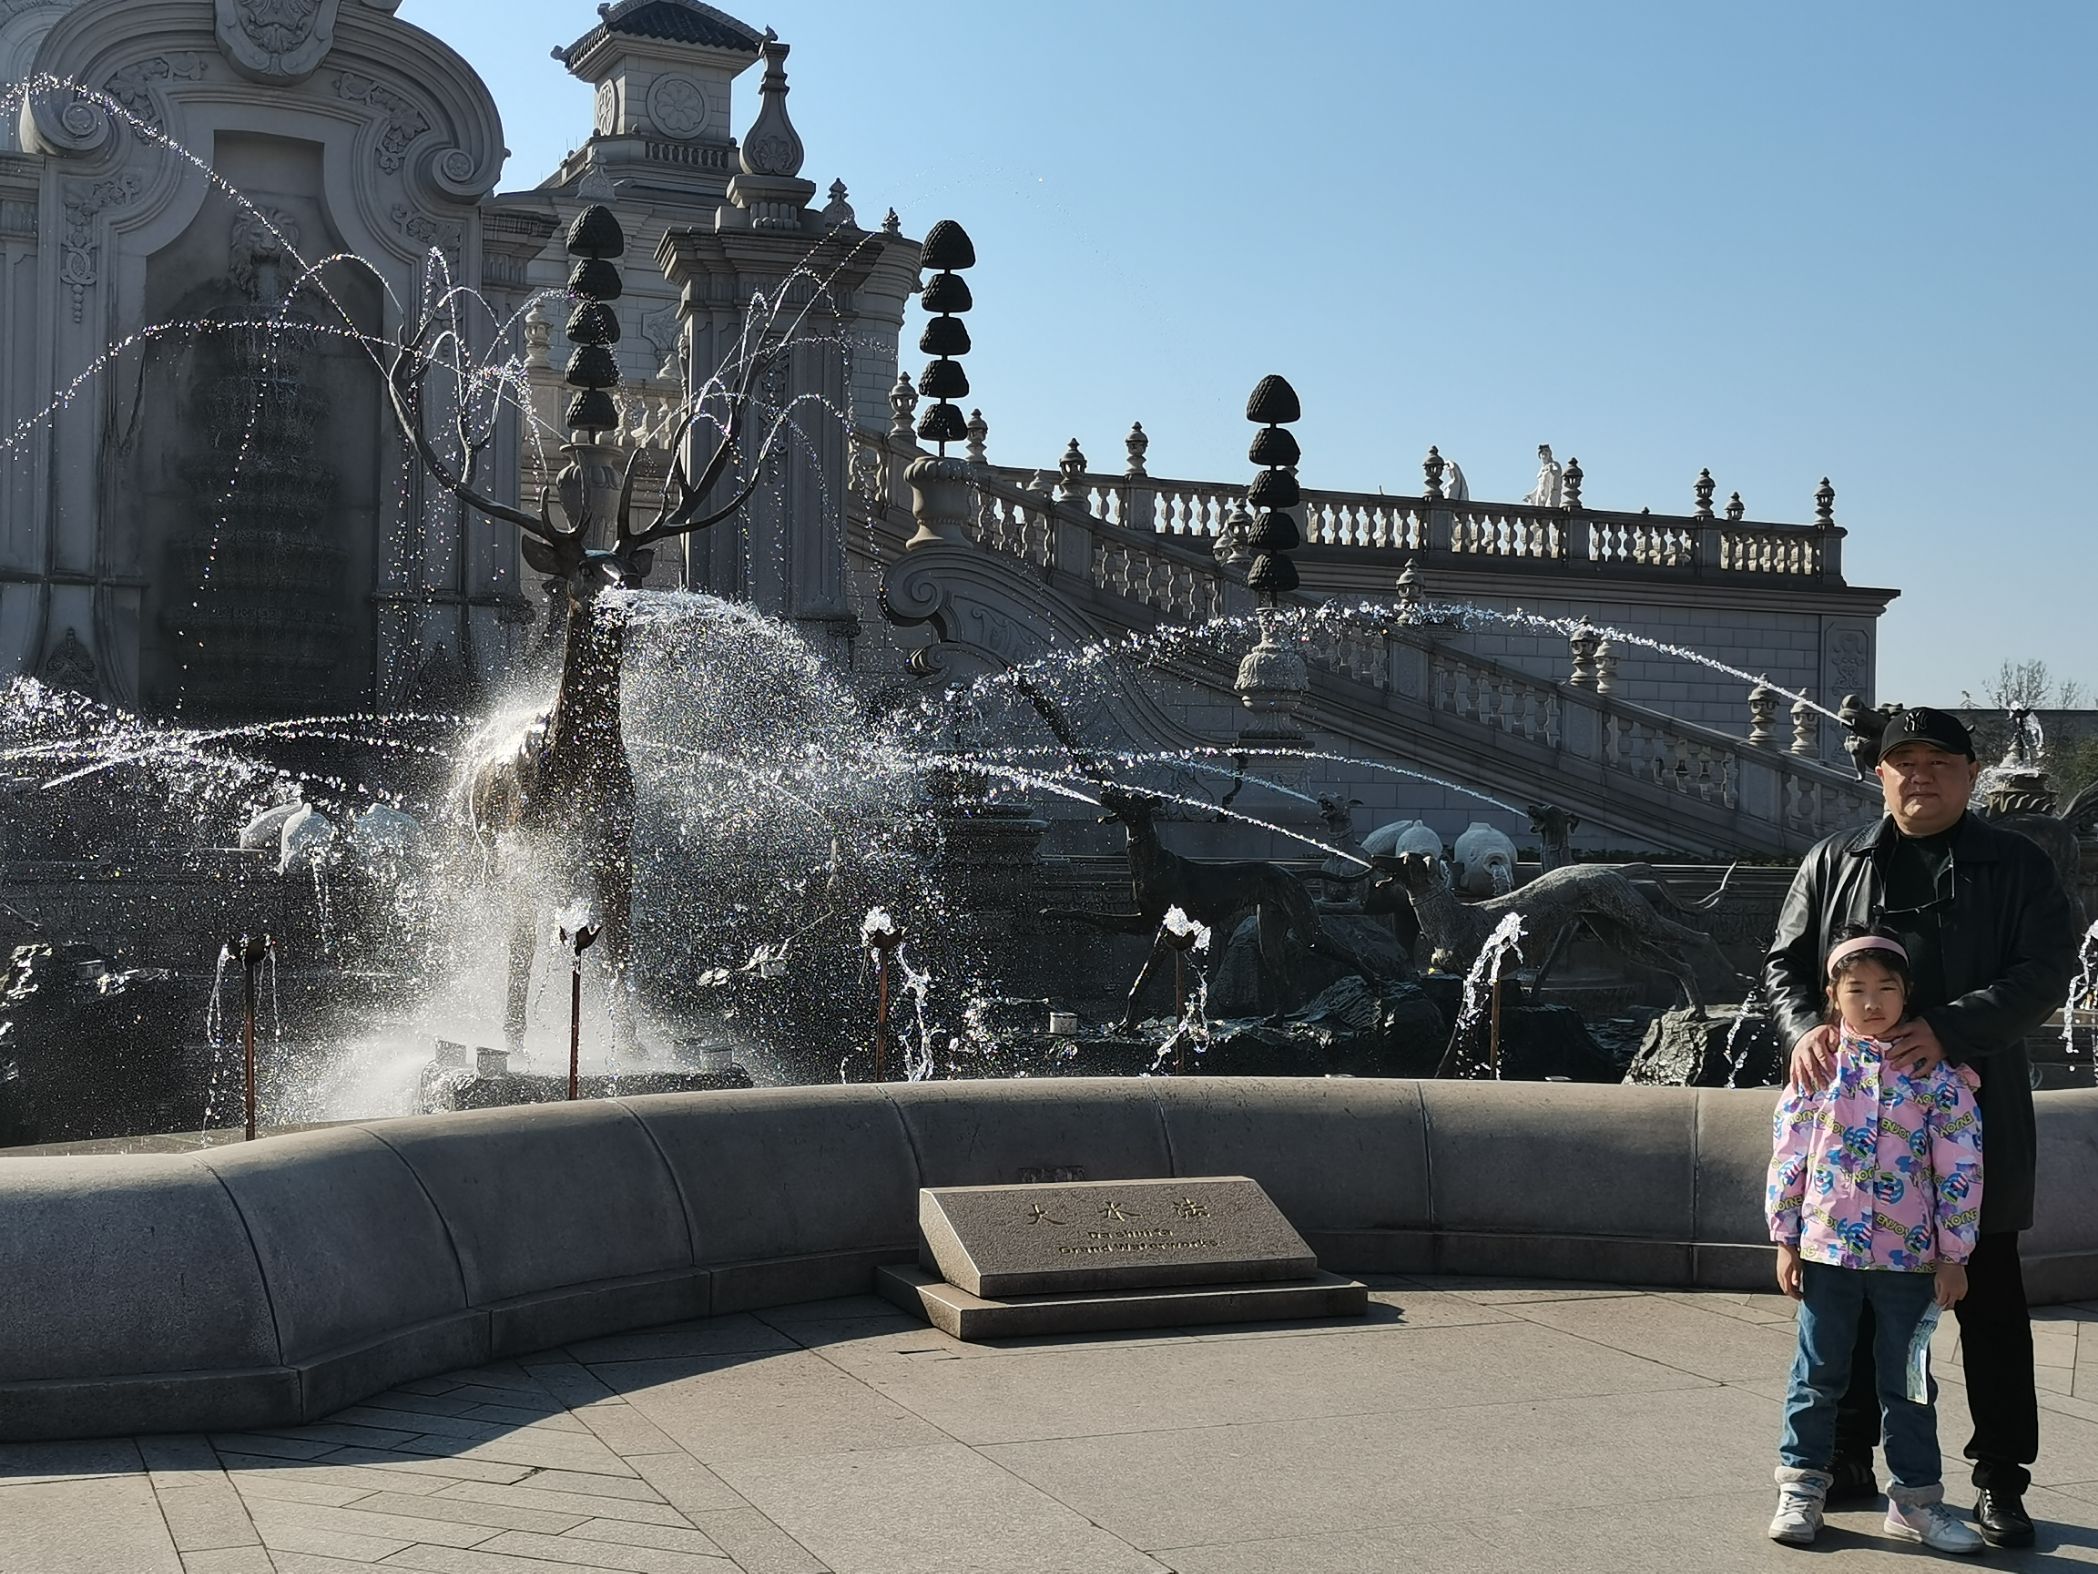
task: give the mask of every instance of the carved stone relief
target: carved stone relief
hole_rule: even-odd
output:
[[[335,24],[341,0],[216,0],[215,30],[223,54],[240,74],[254,81],[287,86],[304,80],[320,67],[333,45]]]
[[[165,112],[153,89],[155,83],[202,80],[209,72],[204,57],[189,53],[158,56],[128,66],[111,77],[104,86],[107,95],[132,115],[131,130],[138,140],[151,143],[157,140],[155,133],[165,133]]]
[[[380,169],[387,174],[398,173],[405,165],[409,148],[432,127],[429,119],[404,96],[369,76],[351,72],[341,72],[335,76],[335,91],[344,101],[368,105],[386,116],[375,145],[374,159]],[[455,150],[455,156],[472,162],[462,150]]]
[[[426,253],[432,249],[441,252],[456,273],[459,266],[463,242],[463,226],[457,222],[442,220],[416,210],[404,203],[396,203],[389,210],[389,218],[399,232]]]
[[[66,223],[61,245],[61,283],[70,290],[73,321],[82,321],[85,291],[98,282],[101,249],[96,225],[102,213],[133,201],[144,188],[144,178],[136,172],[128,171],[97,181],[67,181],[62,191]]]
[[[1826,689],[1829,694],[1865,693],[1870,688],[1871,670],[1870,638],[1865,631],[1851,627],[1831,630],[1828,639],[1827,671],[1830,681]]]
[[[688,78],[672,75],[657,78],[649,93],[647,103],[649,117],[657,133],[678,140],[689,140],[698,136],[706,127],[710,111],[708,99],[702,87]]]
[[[73,692],[91,698],[97,697],[100,689],[98,669],[92,655],[80,640],[75,629],[68,627],[62,639],[45,658],[38,676],[47,687]]]

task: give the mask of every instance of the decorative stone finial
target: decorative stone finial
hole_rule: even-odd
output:
[[[1739,492],[1735,491],[1731,495],[1725,510],[1725,515],[1729,522],[1739,523],[1745,515],[1745,506]]]
[[[551,351],[552,325],[545,311],[544,299],[534,301],[527,313],[524,330],[526,367],[533,369],[551,369]]]
[[[922,264],[940,271],[923,292],[926,310],[936,313],[921,336],[920,350],[937,358],[928,364],[918,383],[923,394],[938,401],[919,418],[918,437],[937,443],[944,458],[947,442],[961,440],[967,436],[967,423],[953,401],[970,393],[969,382],[958,360],[971,349],[968,331],[958,317],[974,305],[966,284],[955,275],[976,265],[973,243],[960,225],[952,220],[940,220],[927,235],[922,250]]]
[[[1564,508],[1570,512],[1579,511],[1582,505],[1581,494],[1584,475],[1577,457],[1569,458],[1562,477]]]
[[[913,419],[920,397],[906,370],[899,372],[897,379],[889,391],[888,400],[892,412],[891,437],[901,439],[910,439],[913,435]]]
[[[1250,545],[1255,555],[1247,573],[1247,586],[1264,596],[1270,606],[1297,588],[1300,577],[1288,555],[1299,544],[1301,537],[1290,511],[1298,505],[1302,496],[1293,470],[1300,457],[1295,439],[1281,427],[1301,418],[1301,406],[1295,390],[1282,376],[1270,374],[1257,385],[1247,403],[1247,420],[1266,426],[1249,447],[1249,458],[1267,468],[1254,480],[1247,494],[1248,504],[1259,512]]]
[[[988,424],[980,409],[972,409],[966,424],[966,456],[972,465],[983,466],[986,462],[986,444],[988,432]]]
[[[619,384],[619,369],[610,347],[621,340],[620,322],[609,304],[623,295],[623,282],[613,260],[623,255],[626,241],[616,216],[603,204],[593,204],[580,213],[569,229],[565,246],[577,260],[567,286],[577,303],[565,329],[574,348],[563,380],[578,391],[564,417],[569,428],[585,434],[615,430],[620,416],[609,391]]]
[[[1575,627],[1568,636],[1573,668],[1568,681],[1571,686],[1592,689],[1596,686],[1596,657],[1602,638],[1591,625],[1584,622]]]
[[[1070,502],[1082,509],[1087,509],[1089,500],[1085,479],[1089,466],[1088,461],[1081,449],[1078,440],[1074,437],[1069,442],[1059,462],[1059,469],[1062,479],[1059,486],[1059,494],[1064,501]]]
[[[1818,752],[1818,710],[1803,696],[1794,702],[1790,710],[1793,733],[1790,751],[1794,756],[1811,757]]]
[[[785,101],[789,91],[784,63],[792,47],[770,37],[762,48],[767,67],[760,85],[761,109],[747,136],[742,141],[739,157],[741,171],[746,175],[791,179],[799,176],[805,155],[803,144],[792,123]]]
[[[1772,727],[1777,714],[1779,695],[1768,686],[1767,678],[1759,678],[1748,694],[1751,727],[1747,740],[1749,746],[1769,748],[1773,741]]]
[[[835,179],[829,187],[829,201],[818,215],[820,224],[828,231],[858,228],[856,214],[849,202],[847,188],[842,179]]]
[[[887,210],[880,229],[885,236],[891,238],[901,238],[901,221],[896,209],[892,206]]]
[[[1431,445],[1423,464],[1426,481],[1423,495],[1429,501],[1444,501],[1443,479],[1446,463],[1435,445]],[[1408,568],[1412,566],[1409,560]]]
[[[1816,504],[1815,521],[1818,526],[1830,526],[1834,524],[1833,509],[1835,491],[1829,479],[1824,477],[1815,495]]]
[[[1694,518],[1709,519],[1714,517],[1712,502],[1716,484],[1708,468],[1702,468],[1694,485],[1695,502]]]
[[[1126,478],[1134,480],[1147,478],[1145,460],[1149,444],[1149,439],[1140,422],[1134,422],[1125,439],[1125,447],[1127,458],[1125,473]]]

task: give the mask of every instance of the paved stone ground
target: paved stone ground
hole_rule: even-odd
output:
[[[866,1298],[818,1303],[589,1341],[525,1360],[409,1384],[320,1424],[255,1434],[0,1446],[0,1574],[343,1574],[376,1568],[447,1574],[819,1574],[1364,1574],[1404,1567],[1462,1571],[1800,1569],[1824,1549],[1844,1568],[1904,1568],[1919,1553],[1881,1538],[1877,1511],[1839,1514],[1815,1554],[1780,1549],[1763,1538],[1792,1314],[1781,1298],[1468,1281],[1380,1279],[1368,1321],[967,1347]],[[2038,1549],[1981,1560],[2023,1570],[2098,1564],[2098,1306],[2049,1310],[2036,1318],[2045,1445],[2030,1506],[2044,1524]],[[1955,1456],[1967,1424],[1957,1362],[1943,1362],[1942,1430]]]

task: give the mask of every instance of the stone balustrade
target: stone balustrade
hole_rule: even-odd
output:
[[[914,1258],[919,1187],[1018,1182],[1051,1172],[1094,1180],[1244,1175],[1259,1181],[1329,1269],[1461,1273],[1751,1290],[1771,1287],[1761,1208],[1774,1092],[1366,1079],[1132,1078],[777,1089],[642,1097],[372,1122],[171,1156],[0,1157],[0,1439],[231,1430],[316,1420],[362,1397],[412,1379],[639,1326],[869,1290],[876,1266]],[[2098,1090],[2037,1094],[2039,1216],[2019,1242],[2035,1303],[2098,1297],[2098,1214],[2081,1204],[2080,1180],[2098,1160]]]

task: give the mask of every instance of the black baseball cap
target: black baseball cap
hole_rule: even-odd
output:
[[[1901,712],[1890,721],[1880,741],[1879,754],[1883,757],[1901,745],[1912,742],[1927,743],[1946,752],[1974,759],[1975,755],[1971,734],[1966,726],[1951,714],[1929,707],[1918,707]]]

